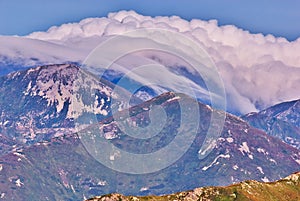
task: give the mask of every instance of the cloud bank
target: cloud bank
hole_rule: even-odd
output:
[[[131,11],[122,11],[109,14],[107,18],[89,18],[76,23],[65,24],[58,27],[52,27],[46,32],[35,32],[22,39],[47,42],[60,47],[62,53],[67,51],[65,60],[82,60],[86,57],[88,53],[98,45],[100,41],[110,36],[124,33],[133,30],[145,28],[160,28],[179,32],[199,43],[208,53],[215,63],[224,82],[229,104],[229,111],[244,113],[255,111],[272,105],[280,102],[300,98],[299,88],[300,84],[300,38],[292,42],[288,42],[285,38],[276,38],[272,35],[252,34],[248,32],[231,25],[223,26],[219,26],[216,20],[204,21],[195,19],[190,21],[187,21],[176,16],[168,17],[155,17],[143,16]],[[173,41],[174,45],[179,41]]]

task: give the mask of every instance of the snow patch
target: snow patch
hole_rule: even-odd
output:
[[[246,153],[250,153],[250,150],[247,144],[247,142],[242,142],[242,145],[239,146],[241,147],[237,149],[244,155]]]
[[[217,141],[221,142],[224,142],[225,140],[225,139],[221,137],[217,139],[219,140]]]
[[[1,193],[0,196],[1,199],[5,197],[5,193]]]
[[[264,182],[270,182],[268,178],[266,176],[260,179],[263,181]]]
[[[274,163],[277,164],[277,163],[274,159],[271,158],[268,160]]]
[[[22,93],[26,96],[30,94],[30,91],[32,87],[32,82],[31,79],[27,87],[27,89]]]
[[[104,186],[108,184],[107,181],[103,180],[100,180],[97,184],[97,185],[102,186]]]
[[[245,175],[251,175],[251,172],[242,168],[240,170],[242,173],[243,171]]]
[[[262,148],[257,148],[257,150],[259,153],[263,153],[265,155],[269,155],[269,153]]]
[[[207,105],[204,106],[211,111],[212,111],[214,110],[210,107],[212,106]]]
[[[171,102],[177,100],[181,99],[180,98],[179,96],[176,96],[166,101],[167,102]]]
[[[229,154],[223,155],[225,154],[220,154],[222,155],[217,156],[214,160],[210,165],[206,166],[203,167],[202,170],[205,171],[211,167],[215,164],[216,164],[218,159],[221,158],[230,158],[230,155]]]
[[[140,190],[142,193],[142,191],[146,191],[150,188],[146,187],[142,187]]]
[[[15,182],[15,183],[17,187],[20,187],[25,184],[23,183],[22,183],[20,179],[17,179]]]
[[[264,174],[264,172],[262,168],[263,167],[258,166],[257,169],[261,172],[259,173]]]
[[[4,127],[5,126],[10,122],[7,120],[2,123],[1,121],[0,125],[1,123]]]
[[[72,184],[70,185],[73,192],[73,193],[77,193],[76,192],[73,185]]]
[[[203,150],[201,148],[198,152],[198,154],[203,155],[205,155],[207,151],[209,151],[216,147],[217,143],[217,141],[216,140],[212,140],[212,141],[213,142],[209,143],[209,147],[208,145],[207,148]]]

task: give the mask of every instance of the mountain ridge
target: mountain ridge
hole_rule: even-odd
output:
[[[261,111],[256,113],[252,113],[242,116],[241,118],[248,122],[250,125],[262,130],[269,134],[269,135],[274,136],[280,139],[286,143],[291,145],[296,148],[300,149],[300,99],[291,101],[280,103]]]
[[[151,195],[142,197],[134,196],[126,196],[116,193],[100,196],[93,198],[88,199],[85,201],[141,201],[148,200],[167,201],[176,200],[180,201],[193,200],[203,200],[208,201],[225,200],[232,201],[230,200],[243,201],[263,201],[270,200],[292,201],[296,201],[300,199],[300,172],[297,172],[285,178],[274,182],[267,182],[263,183],[252,180],[244,181],[240,183],[224,187],[207,187],[197,188],[193,190],[168,195],[158,196]]]
[[[262,131],[252,127],[245,121],[233,115],[227,113],[221,136],[215,136],[215,142],[210,144],[213,148],[205,158],[199,158],[199,154],[207,133],[209,126],[223,126],[221,125],[210,125],[212,112],[222,112],[201,103],[197,102],[200,121],[195,139],[189,148],[180,159],[162,170],[147,174],[137,175],[128,174],[116,171],[102,164],[97,157],[87,149],[95,147],[92,143],[87,145],[71,130],[58,130],[65,125],[67,129],[71,125],[61,124],[57,128],[48,122],[49,128],[43,128],[44,133],[37,134],[41,137],[45,134],[48,138],[30,142],[29,146],[15,144],[15,140],[27,134],[22,131],[17,135],[8,135],[1,130],[2,145],[11,149],[0,157],[1,172],[0,177],[0,188],[5,200],[81,200],[87,197],[118,192],[128,195],[132,194],[136,195],[163,194],[176,192],[195,188],[201,186],[226,185],[248,179],[254,179],[262,181],[271,181],[279,179],[299,170],[300,164],[300,154],[298,150],[284,143],[277,138],[271,137]],[[161,105],[166,112],[167,117],[164,125],[158,133],[149,139],[136,140],[120,129],[116,129],[116,119],[106,116],[94,125],[99,131],[101,139],[113,144],[117,148],[133,153],[140,154],[152,153],[170,144],[176,137],[180,123],[181,114],[179,100],[188,105],[195,100],[186,96],[181,96],[170,92],[159,96],[129,109],[130,116],[124,116],[121,110],[115,117],[124,117],[125,122],[129,117],[138,126],[145,127],[150,123],[149,119],[154,106]],[[17,79],[8,86],[17,90],[23,96],[29,84],[29,80],[21,87],[21,74],[9,75]],[[44,108],[37,105],[35,96],[28,96],[28,102],[35,106],[38,115],[42,111],[46,114],[50,114],[53,108],[47,105],[48,101],[44,100]],[[6,110],[18,114],[28,115],[29,111],[23,111],[21,106],[12,107],[16,101],[7,101],[1,103]],[[191,116],[197,112],[194,111],[186,114],[185,118],[189,120]],[[59,95],[59,87],[52,87],[55,93]],[[194,124],[187,124],[186,129],[195,128]],[[109,157],[110,162],[116,160],[118,156]],[[65,120],[66,116],[58,120],[58,124]],[[98,149],[100,153],[107,154],[104,150]],[[147,164],[154,165],[153,161],[149,160]],[[56,76],[50,76],[51,80],[55,80]],[[40,121],[41,118],[37,118],[33,121]],[[152,132],[144,132],[145,136]],[[0,117],[6,119],[5,114]],[[36,80],[36,75],[31,77]],[[38,100],[43,100],[38,96]],[[51,87],[47,85],[47,89]],[[11,127],[15,127],[14,123]]]

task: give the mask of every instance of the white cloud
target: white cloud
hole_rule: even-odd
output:
[[[106,18],[91,18],[85,19],[77,23],[67,24],[57,27],[52,27],[46,32],[36,32],[31,34],[25,38],[18,38],[13,40],[26,40],[33,39],[34,44],[44,44],[41,52],[34,51],[39,45],[33,46],[28,45],[32,50],[28,53],[26,48],[22,46],[20,41],[13,44],[23,51],[26,58],[31,54],[45,61],[48,59],[53,58],[64,61],[76,59],[76,60],[84,60],[88,53],[98,45],[103,39],[112,35],[119,34],[132,30],[143,28],[161,28],[180,32],[193,39],[199,43],[210,55],[216,64],[224,82],[230,105],[230,109],[237,106],[237,111],[244,113],[267,107],[279,102],[294,99],[300,98],[299,88],[300,84],[300,39],[290,42],[283,38],[276,38],[272,35],[252,34],[248,32],[231,25],[223,26],[218,26],[217,21],[213,20],[208,21],[196,20],[187,21],[175,16],[171,17],[155,17],[143,16],[131,11],[121,11],[116,13],[112,13]],[[173,41],[175,47],[181,41]],[[13,49],[7,45],[4,48]],[[0,54],[3,56],[3,47]],[[54,51],[56,47],[60,51]]]

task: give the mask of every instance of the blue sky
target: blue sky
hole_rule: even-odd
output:
[[[244,29],[248,30],[252,33],[272,34],[276,36],[283,36],[290,40],[294,40],[300,36],[300,1],[294,0],[253,0],[249,1],[243,0],[153,0],[150,1],[146,0],[53,0],[49,1],[43,0],[0,0],[0,35],[25,35],[35,31],[44,31],[53,25],[58,25],[69,22],[75,22],[88,17],[100,17],[107,16],[107,13],[122,10],[134,10],[141,14],[154,16],[161,15],[166,16],[177,15],[188,20],[195,18],[206,20],[211,19],[217,19],[221,25],[228,24],[232,24]]]

